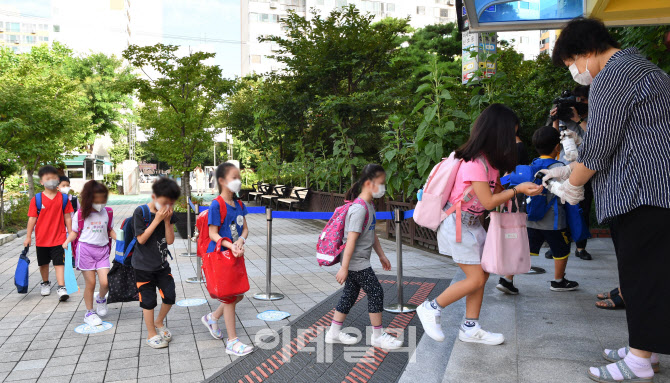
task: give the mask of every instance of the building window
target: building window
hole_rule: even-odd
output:
[[[387,3],[386,6],[386,11],[389,12],[395,12],[395,4],[393,3]]]
[[[36,41],[35,36],[24,36],[25,40],[23,41],[28,44],[34,44]]]
[[[274,14],[266,14],[254,13],[250,13],[249,16],[249,21],[252,22],[268,22],[275,23],[279,22],[279,16]]]
[[[425,6],[417,6],[416,9],[416,14],[421,15],[425,15]]]
[[[347,0],[336,0],[336,6],[339,7],[346,7],[347,5]]]
[[[8,22],[7,25],[7,31],[10,32],[20,32],[20,24],[18,23],[14,23]]]
[[[324,5],[324,0],[316,0],[315,4],[318,5]]]
[[[83,169],[67,169],[66,168],[65,173],[69,178],[76,179],[83,179]]]
[[[10,43],[18,44],[20,41],[20,36],[18,35],[7,35],[7,42]]]
[[[4,31],[4,22],[0,21],[0,31]]]
[[[260,64],[261,62],[261,56],[259,55],[250,55],[250,63],[253,64]]]
[[[440,9],[440,17],[447,17],[448,19],[449,15],[449,10],[447,9]]]
[[[60,32],[60,26],[58,25],[53,25],[53,31],[56,32]]]

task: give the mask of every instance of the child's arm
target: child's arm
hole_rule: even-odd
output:
[[[373,248],[379,257],[381,263],[384,270],[389,271],[391,270],[391,266],[390,262],[386,256],[385,255],[378,238],[377,234],[375,233],[374,237],[375,237]]]
[[[350,261],[354,251],[356,242],[361,233],[350,231],[347,235],[347,241],[341,259],[341,265],[340,269],[336,275],[336,279],[338,283],[342,284],[346,281],[348,274],[348,269]]]
[[[158,225],[163,223],[167,209],[164,205],[161,210],[157,211],[154,219],[150,224],[144,231],[142,234],[136,236],[137,242],[141,244],[145,244],[154,231]],[[143,226],[145,221],[142,221]],[[136,219],[137,217],[132,218]],[[174,232],[173,235],[174,237]]]
[[[166,212],[164,219],[166,234],[166,241],[168,245],[173,244],[175,239],[174,228],[173,224],[171,223],[171,219],[173,214],[173,210],[171,206]]]
[[[515,193],[513,189],[504,190],[499,193],[493,194],[490,189],[489,183],[482,181],[473,181],[472,184],[474,193],[486,210],[492,210],[514,197]],[[543,189],[543,187],[530,182],[526,182],[516,186],[515,188],[517,193],[525,194],[529,196],[539,195]]]
[[[112,239],[116,240],[117,238],[117,237],[116,233],[114,229],[110,229],[108,232],[109,237]]]
[[[67,229],[67,232],[70,233],[72,232],[72,218],[70,214],[71,213],[64,213],[64,217],[65,225]]]
[[[27,229],[26,238],[23,243],[24,247],[29,247],[31,243],[32,235],[32,233],[36,224],[37,218],[38,217],[29,217],[27,225]]]
[[[67,249],[69,243],[73,242],[77,237],[78,233],[74,231],[70,230],[69,233],[68,237],[66,239],[65,243],[63,243],[63,248],[66,249]]]
[[[218,242],[218,240],[222,238],[219,234],[218,232],[219,230],[219,226],[213,225],[209,225],[209,234],[210,240],[215,241],[213,242]],[[222,247],[224,247],[228,249],[233,249],[233,243],[227,240],[223,240],[222,243]]]

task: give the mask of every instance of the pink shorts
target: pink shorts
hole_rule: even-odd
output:
[[[76,256],[77,269],[82,270],[95,270],[107,268],[108,270],[110,267],[110,247],[107,245],[103,246],[99,246],[82,242],[79,242],[77,246],[77,258]]]

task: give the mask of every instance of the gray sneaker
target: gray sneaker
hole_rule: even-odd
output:
[[[40,291],[42,296],[46,296],[50,295],[51,291],[51,285],[50,281],[44,281],[40,283]]]

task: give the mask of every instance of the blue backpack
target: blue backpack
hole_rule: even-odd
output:
[[[20,255],[15,272],[15,276],[14,281],[18,293],[24,294],[28,292],[29,278],[29,267],[30,261],[27,255],[30,247],[25,247]]]
[[[37,210],[37,214],[39,218],[39,216],[42,206],[42,192],[35,194],[35,201]],[[64,193],[60,193],[62,196],[62,208],[64,214],[65,212],[66,208],[69,198],[68,200],[68,195]]]
[[[518,165],[514,172],[501,179],[502,185],[509,184],[510,187],[518,185],[524,182],[533,182],[539,185],[542,181],[539,179],[535,179],[535,175],[539,170],[546,169],[555,164],[561,162],[554,159],[548,158],[535,158],[530,165]],[[553,208],[554,210],[554,230],[558,230],[558,225],[559,213],[558,215],[559,203],[558,198],[555,196],[549,200],[547,198],[547,190],[545,187],[542,194],[531,197],[527,200],[526,211],[529,221],[538,221],[544,218],[548,211]]]
[[[115,257],[115,261],[123,264],[129,266],[131,265],[131,259],[135,245],[137,241],[134,231],[133,216],[131,216],[123,221],[121,228],[124,234],[124,240],[116,240]],[[151,213],[147,204],[141,206],[145,227],[150,226],[151,217]]]

